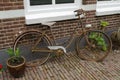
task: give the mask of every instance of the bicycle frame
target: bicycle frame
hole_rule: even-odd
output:
[[[85,19],[87,18],[85,17],[85,12],[84,13],[82,9],[80,10],[82,13],[80,13],[78,11],[74,11],[77,12],[77,15],[76,16],[78,17],[78,22],[77,22],[78,24],[77,25],[76,28],[72,31],[72,34],[68,40],[61,44],[59,45],[62,46],[63,44],[69,43],[64,48],[67,49],[71,44],[75,38],[75,37],[80,36],[81,34],[85,34],[86,30],[85,30],[85,26],[84,27],[81,18],[80,17],[81,14],[84,15]],[[53,50],[48,48],[45,49],[37,49],[35,48],[39,42],[41,41],[41,39],[43,36],[46,36],[46,31],[43,31],[41,37],[39,38],[33,47],[32,50],[34,52],[34,51],[37,51],[37,52],[56,52],[57,50]],[[55,36],[53,34],[51,29],[51,26],[49,26],[50,27],[50,32],[51,32],[53,39],[53,41],[55,45],[54,46],[57,46],[57,44],[55,40]],[[81,34],[76,31],[79,30],[78,28],[80,28],[81,27],[82,30],[81,30]],[[49,40],[51,40],[50,38]],[[48,25],[47,25],[48,26]],[[63,51],[62,52],[63,52]]]
[[[42,52],[55,53],[61,54],[67,51],[62,50],[62,48],[58,49],[50,49],[48,46],[44,48],[37,48],[37,46],[41,40],[43,38],[41,37],[47,36],[46,33],[46,31],[43,31],[41,35],[38,39],[35,44],[32,48],[32,52]],[[50,38],[48,36],[47,38],[50,40]]]

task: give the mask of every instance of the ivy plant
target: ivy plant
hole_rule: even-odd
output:
[[[103,30],[104,30],[105,27],[109,25],[109,22],[101,20],[100,23],[100,27],[101,25],[100,29]]]
[[[89,39],[92,40],[93,43],[97,46],[101,46],[102,50],[105,51],[107,50],[107,46],[103,37],[100,33],[92,32],[91,34],[90,32]]]

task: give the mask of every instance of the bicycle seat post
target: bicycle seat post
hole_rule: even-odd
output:
[[[50,31],[51,36],[52,34],[53,43],[56,45],[57,44],[55,40],[55,37],[52,30],[53,25],[57,22],[46,22],[41,24],[48,26],[47,27]]]

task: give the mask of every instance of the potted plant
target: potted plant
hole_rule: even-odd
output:
[[[26,61],[24,57],[22,56],[20,56],[20,51],[18,47],[15,51],[11,48],[10,47],[7,51],[7,52],[10,57],[9,59],[8,57],[7,63],[7,67],[9,72],[12,76],[16,78],[20,77],[24,74],[25,68],[25,63]]]

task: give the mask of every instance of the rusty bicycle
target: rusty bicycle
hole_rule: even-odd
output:
[[[33,30],[29,30],[22,33],[15,39],[14,44],[14,50],[16,50],[16,48],[20,48],[21,53],[25,54],[23,55],[27,57],[28,57],[26,53],[29,53],[29,57],[28,61],[30,61],[30,58],[35,59],[31,61],[33,65],[37,63],[41,65],[47,61],[53,52],[54,53],[57,55],[63,55],[61,54],[66,53],[66,47],[67,49],[75,38],[76,48],[75,46],[76,53],[81,59],[93,61],[101,61],[108,55],[111,50],[112,46],[111,40],[107,34],[102,31],[98,30],[94,30],[86,29],[85,25],[83,24],[83,20],[86,20],[86,12],[82,9],[80,9],[75,11],[75,16],[79,17],[78,18],[78,24],[74,30],[73,31],[69,39],[65,40],[65,43],[64,40],[62,44],[66,44],[67,42],[67,45],[63,47],[62,45],[58,45],[55,43],[55,39],[53,34],[51,30],[51,33],[53,38],[51,41],[51,39],[46,33],[46,31]],[[52,27],[47,25],[48,28],[50,28]],[[54,45],[53,43],[54,41]]]

